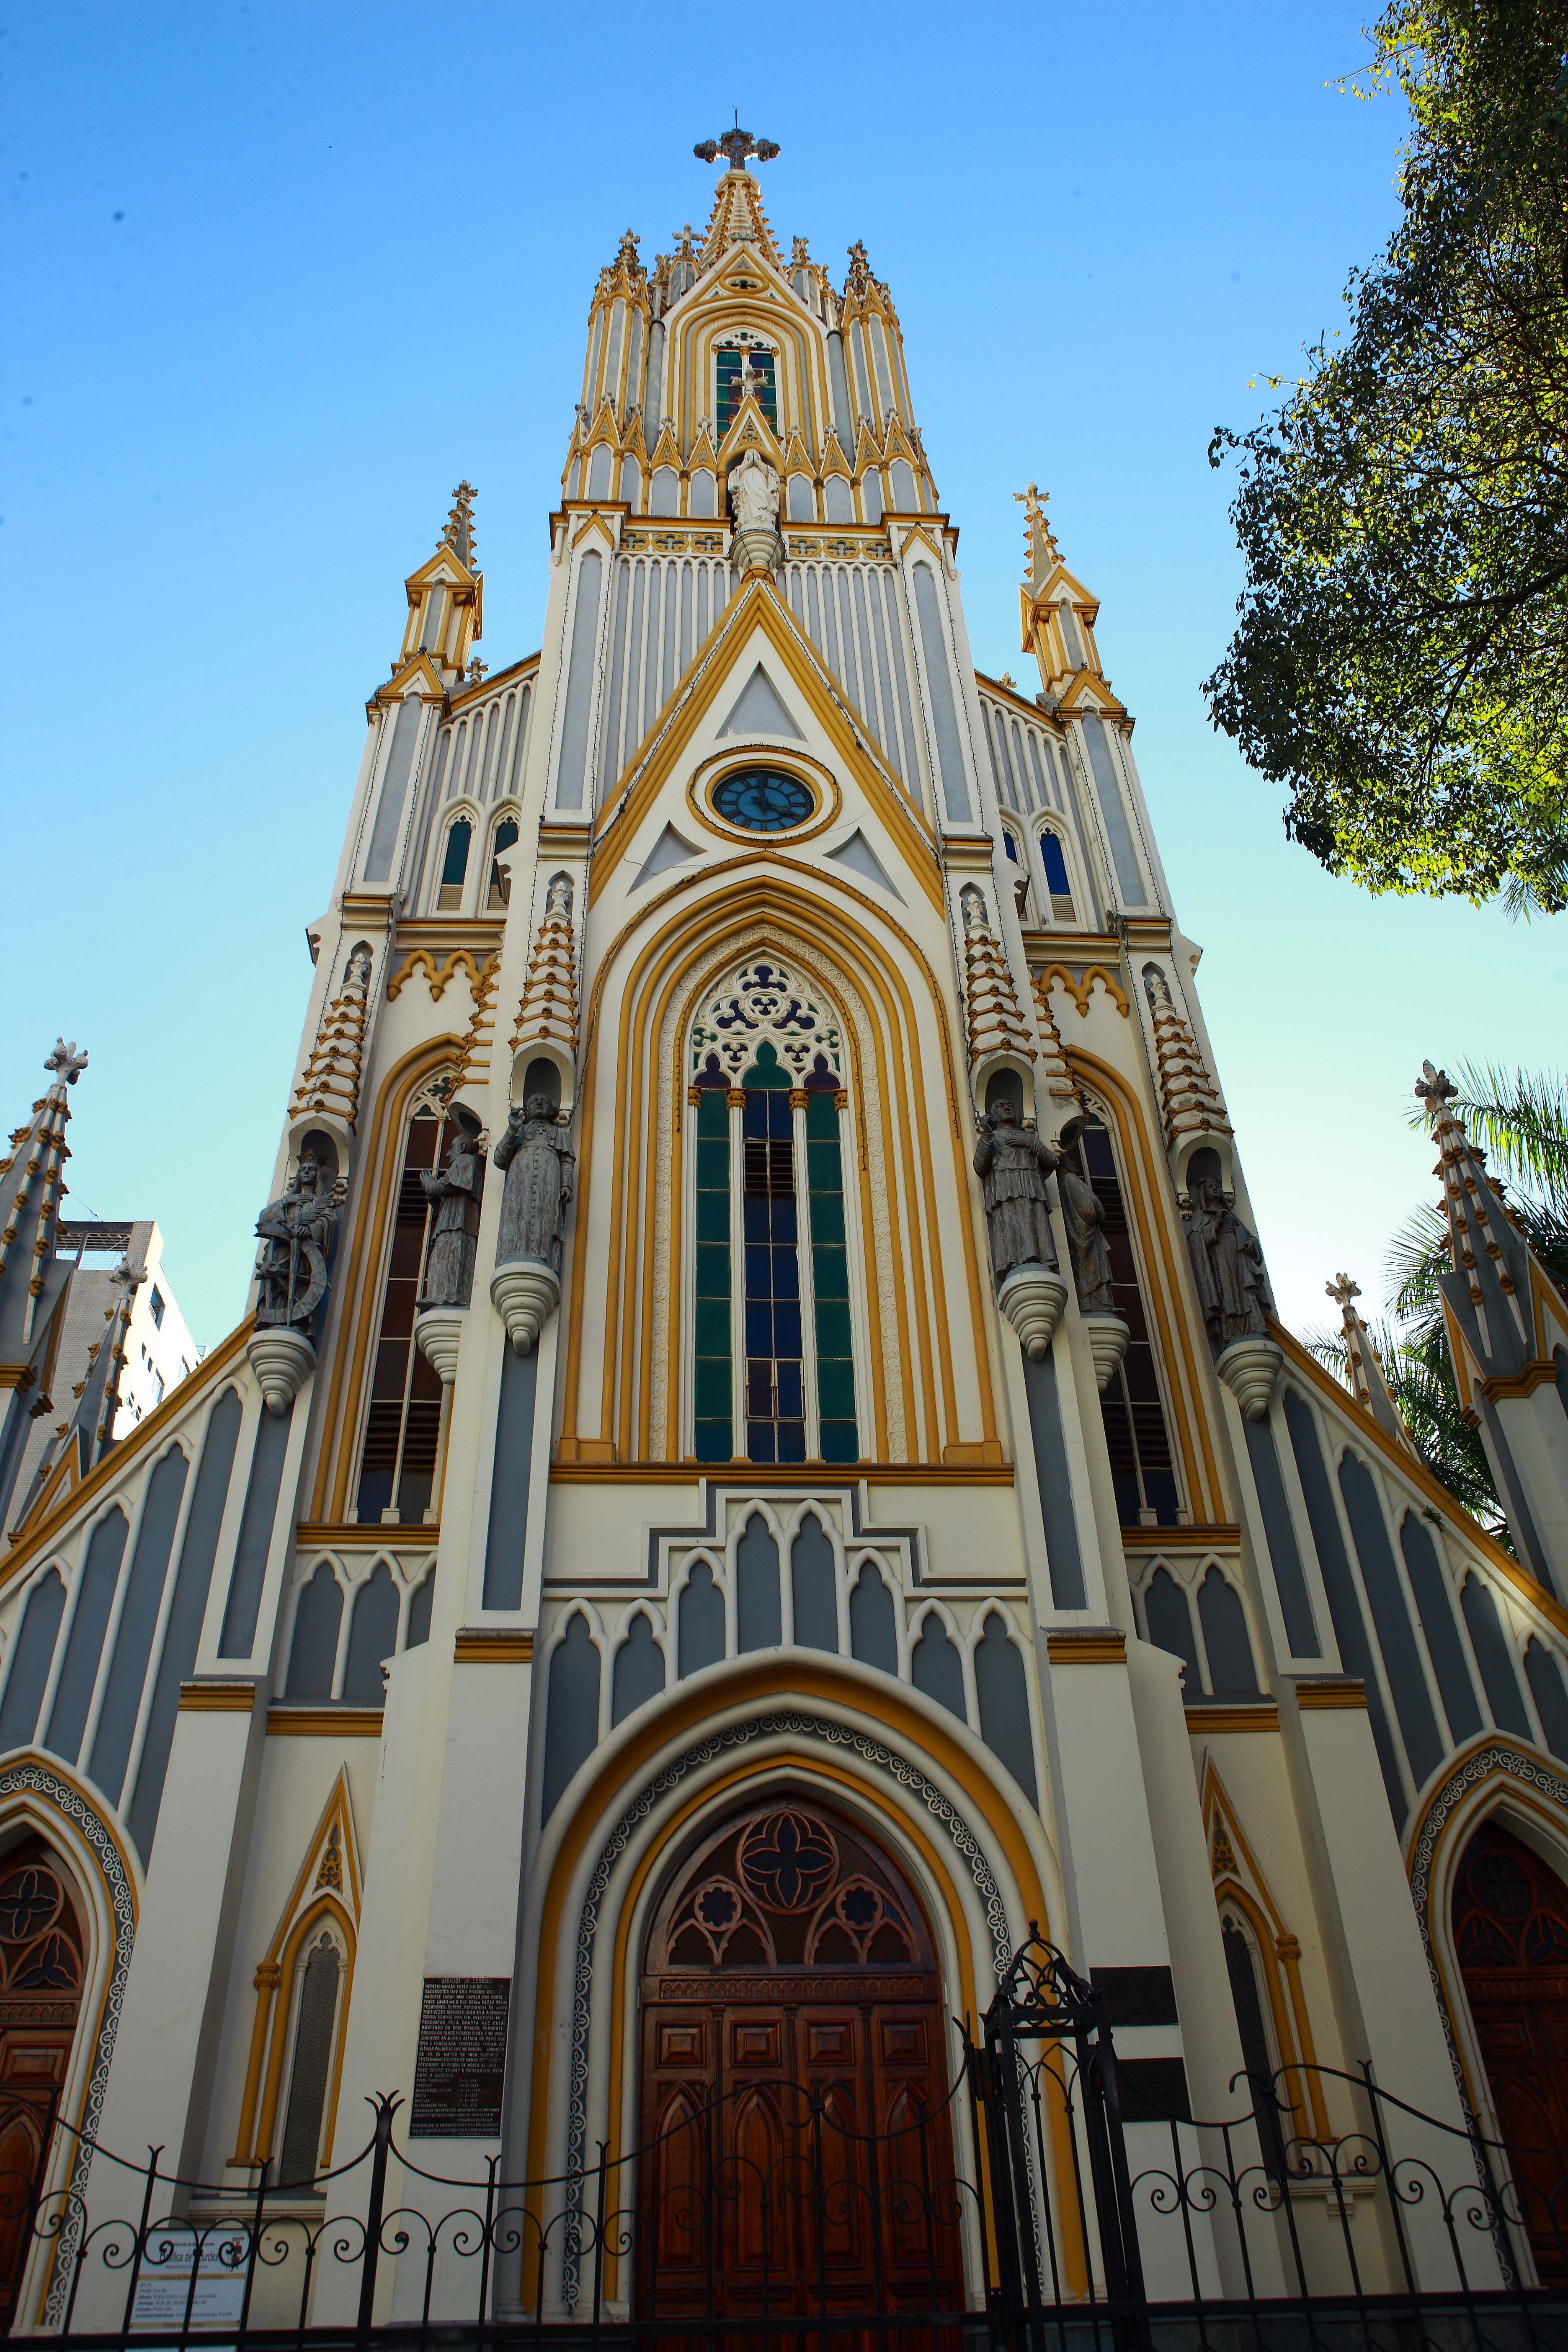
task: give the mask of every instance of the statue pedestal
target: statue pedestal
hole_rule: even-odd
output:
[[[1278,1345],[1263,1336],[1248,1336],[1231,1342],[1217,1357],[1215,1370],[1235,1396],[1245,1419],[1260,1422],[1267,1414],[1283,1367],[1283,1353]]]
[[[999,1307],[1016,1332],[1025,1355],[1035,1361],[1045,1357],[1067,1302],[1068,1285],[1058,1271],[1037,1263],[1012,1269],[997,1293]]]
[[[782,559],[782,546],[778,531],[772,527],[755,528],[737,528],[733,531],[732,558],[743,572],[775,572]]]
[[[560,1277],[547,1263],[535,1259],[510,1260],[496,1268],[490,1286],[490,1298],[505,1323],[511,1344],[521,1356],[530,1353],[543,1325],[560,1301]]]
[[[1108,1313],[1087,1313],[1082,1318],[1090,1347],[1099,1390],[1103,1393],[1124,1357],[1130,1341],[1130,1328],[1122,1317]]]
[[[468,1309],[446,1305],[417,1310],[414,1334],[418,1347],[446,1387],[454,1381],[460,1341]]]
[[[316,1353],[312,1344],[303,1332],[289,1327],[262,1327],[254,1331],[247,1346],[247,1360],[258,1381],[267,1411],[277,1418],[287,1414],[298,1391],[315,1369]]]

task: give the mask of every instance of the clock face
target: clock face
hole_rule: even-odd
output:
[[[758,833],[783,833],[805,824],[815,813],[816,800],[808,787],[794,775],[759,766],[733,772],[724,777],[711,795],[714,811],[728,824]]]

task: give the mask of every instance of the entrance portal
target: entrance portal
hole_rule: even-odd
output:
[[[1568,1890],[1531,1850],[1496,1823],[1487,1823],[1473,1836],[1460,1862],[1452,1904],[1457,1951],[1493,2099],[1500,2135],[1510,2147],[1514,2189],[1542,2280],[1559,2284],[1568,2271]]]
[[[943,2011],[931,1935],[913,1887],[866,1833],[813,1801],[772,1799],[712,1831],[676,1870],[651,1918],[642,1983],[642,2144],[647,2151],[638,2275],[639,2310],[648,2317],[957,2311],[963,2291]]]
[[[0,2326],[9,2326],[32,2238],[32,2223],[79,2018],[85,1948],[82,1927],[62,1870],[42,1841],[34,1836],[0,1860]]]

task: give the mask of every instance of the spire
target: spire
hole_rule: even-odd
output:
[[[1191,1027],[1176,1005],[1168,979],[1156,963],[1144,965],[1142,977],[1151,1011],[1157,1082],[1167,1148],[1173,1150],[1185,1139],[1230,1138],[1233,1132],[1215,1083],[1208,1072]]]
[[[68,1092],[88,1063],[87,1054],[61,1037],[45,1063],[52,1080],[45,1097],[34,1103],[31,1120],[12,1133],[10,1155],[0,1163],[0,1362],[25,1356],[40,1320],[40,1307],[49,1285],[60,1199],[64,1196],[63,1163],[70,1155],[63,1137],[69,1119]]]
[[[1439,1286],[1484,1375],[1517,1375],[1536,1353],[1531,1307],[1531,1267],[1529,1247],[1513,1227],[1498,1187],[1486,1172],[1485,1154],[1470,1142],[1462,1121],[1447,1108],[1458,1088],[1428,1061],[1413,1092],[1425,1104],[1440,1156],[1434,1172],[1442,1178],[1452,1274],[1439,1276]]]
[[[693,152],[699,159],[714,163],[722,153],[730,166],[716,186],[713,210],[706,230],[700,259],[700,269],[705,271],[731,247],[752,246],[782,270],[783,263],[762,206],[760,184],[743,166],[748,156],[768,162],[781,152],[776,142],[754,138],[737,125],[721,138],[698,143]]]
[[[409,612],[404,638],[388,687],[379,688],[371,705],[401,696],[410,665],[420,663],[437,674],[437,683],[448,688],[466,671],[473,644],[482,634],[482,577],[476,561],[473,527],[474,485],[464,478],[453,491],[453,502],[436,551],[405,583]]]
[[[1028,560],[1028,593],[1038,595],[1060,561],[1059,550],[1045,510],[1049,493],[1041,493],[1034,481],[1028,482],[1024,492],[1013,494],[1016,501],[1026,505],[1026,545]]]
[[[113,1444],[113,1426],[120,1404],[120,1381],[126,1360],[126,1337],[137,1288],[148,1278],[145,1265],[137,1269],[124,1255],[108,1276],[115,1293],[112,1304],[103,1309],[105,1329],[88,1350],[88,1371],[77,1387],[75,1411],[40,1456],[12,1531],[13,1536],[25,1526],[62,1458],[76,1450],[73,1482],[85,1477]]]
[[[1351,1384],[1356,1398],[1391,1438],[1415,1457],[1421,1459],[1418,1447],[1398,1411],[1388,1386],[1381,1356],[1352,1301],[1361,1295],[1359,1286],[1343,1270],[1325,1288],[1326,1295],[1340,1307]]]
[[[464,478],[453,491],[453,502],[442,536],[441,543],[451,547],[467,571],[476,571],[473,534],[473,502],[477,493],[476,487]]]

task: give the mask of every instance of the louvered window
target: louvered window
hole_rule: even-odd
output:
[[[1114,1308],[1127,1322],[1131,1337],[1125,1358],[1100,1397],[1101,1411],[1121,1525],[1176,1525],[1179,1498],[1160,1382],[1142,1298],[1123,1194],[1108,1131],[1097,1118],[1086,1128],[1073,1153],[1079,1172],[1094,1190],[1103,1210],[1103,1231],[1110,1252]]]
[[[383,1296],[357,1495],[357,1517],[362,1525],[391,1519],[418,1525],[431,1509],[440,1431],[441,1382],[413,1338],[416,1304],[421,1288],[431,1211],[420,1181],[421,1173],[443,1164],[455,1129],[426,1107],[409,1122]]]

